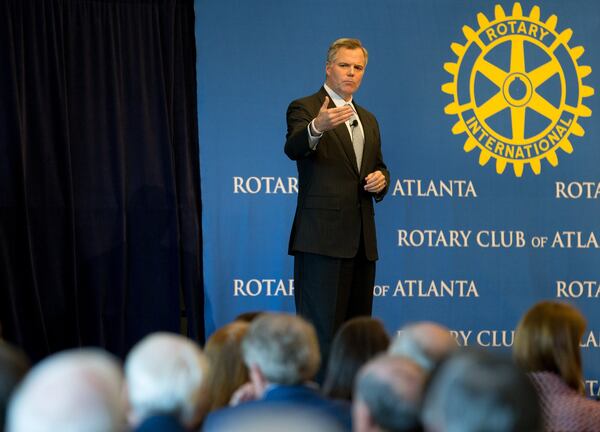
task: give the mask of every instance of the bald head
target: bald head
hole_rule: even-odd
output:
[[[429,371],[444,358],[454,351],[458,346],[455,339],[447,328],[439,324],[427,321],[410,324],[402,328],[392,342],[388,351],[389,354],[405,356],[411,359],[420,365],[424,369]]]
[[[420,430],[419,414],[421,400],[426,377],[426,373],[418,364],[406,357],[382,355],[367,363],[360,371],[356,380],[355,397],[353,409],[353,419],[357,432],[364,432],[377,430],[402,431],[415,431]]]
[[[121,432],[125,423],[125,408],[121,396],[123,382],[121,367],[117,360],[109,354],[97,349],[74,349],[52,355],[36,365],[26,377],[10,402],[7,421],[7,431],[14,432],[78,431],[85,432]]]

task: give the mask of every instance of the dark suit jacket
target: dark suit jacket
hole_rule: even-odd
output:
[[[303,415],[319,416],[331,421],[345,431],[351,431],[351,420],[350,405],[339,401],[333,401],[325,398],[316,390],[304,385],[280,385],[268,390],[260,400],[243,403],[235,407],[218,410],[212,413],[206,418],[202,431],[207,432],[227,431],[233,425],[240,426],[243,422],[260,421],[263,417],[271,415],[285,415],[289,412],[291,421],[301,421]]]
[[[378,123],[372,114],[353,102],[363,127],[365,139],[361,170],[358,172],[355,155],[350,135],[345,124],[323,134],[315,150],[309,147],[307,125],[316,117],[327,94],[323,87],[319,92],[291,103],[287,111],[287,133],[285,151],[289,158],[297,162],[299,185],[297,206],[289,243],[289,253],[306,252],[340,258],[353,258],[359,249],[361,231],[364,237],[365,254],[368,260],[378,259],[374,216],[373,200],[380,201],[387,192],[390,177],[382,156]],[[388,186],[377,195],[364,191],[364,177],[379,169],[386,178]],[[330,108],[335,108],[334,103],[330,102]]]
[[[139,425],[132,432],[185,432],[186,430],[178,421],[175,417],[168,415],[156,415],[150,417],[146,419]]]

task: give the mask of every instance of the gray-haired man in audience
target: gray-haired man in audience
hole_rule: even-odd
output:
[[[191,430],[199,426],[203,418],[206,405],[204,385],[208,371],[208,362],[200,348],[195,342],[181,335],[163,332],[148,335],[135,345],[126,358],[125,371],[130,408],[129,421],[136,431],[153,430]]]
[[[7,415],[7,432],[120,432],[125,430],[126,424],[124,402],[122,396],[123,381],[121,368],[118,362],[107,353],[94,349],[82,349],[65,351],[49,357],[34,367],[26,377],[11,400]]]
[[[420,420],[420,406],[426,375],[423,369],[415,362],[405,357],[400,356],[382,355],[372,360],[362,367],[355,382],[355,397],[353,403],[353,431],[358,432],[378,432],[382,431],[395,432],[418,432],[422,430]]]
[[[253,400],[243,402],[236,406],[217,411],[208,416],[204,426],[204,432],[213,431],[232,430],[239,426],[242,418],[246,425],[258,419],[264,420],[277,413],[288,412],[290,421],[317,417],[331,421],[334,429],[341,427],[350,430],[350,408],[325,399],[310,383],[319,367],[321,357],[314,327],[301,317],[285,314],[265,313],[253,321],[242,343],[243,357],[250,374],[251,383],[245,387],[246,395],[251,394]]]
[[[463,351],[457,353],[442,364],[432,377],[424,399],[422,418],[427,432],[541,432],[543,428],[542,418],[535,389],[527,377],[510,359],[496,356],[489,352],[477,351]]]
[[[390,354],[409,357],[427,371],[431,371],[438,363],[455,350],[458,346],[455,339],[447,328],[439,324],[427,321],[410,323],[401,329],[393,340],[388,350]]]

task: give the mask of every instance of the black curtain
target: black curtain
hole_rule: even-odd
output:
[[[192,0],[1,0],[0,5],[0,320],[5,338],[23,347],[34,360],[67,347],[97,345],[123,356],[135,342],[148,333],[159,330],[180,332],[182,321],[189,336],[197,340],[203,337],[203,308],[199,165],[196,102],[194,15]]]

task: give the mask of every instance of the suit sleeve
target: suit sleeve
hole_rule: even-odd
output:
[[[305,105],[298,101],[294,101],[289,105],[286,116],[287,120],[287,130],[286,141],[284,150],[287,156],[293,160],[299,160],[310,156],[315,150],[311,149],[309,144],[308,129],[308,124],[313,120],[314,116]]]
[[[382,201],[388,191],[390,183],[390,174],[385,163],[384,162],[381,149],[381,140],[378,122],[374,118],[378,140],[377,139],[378,145],[376,160],[375,171],[380,170],[383,174],[386,180],[386,185],[384,189],[378,193],[372,195],[376,202]]]

